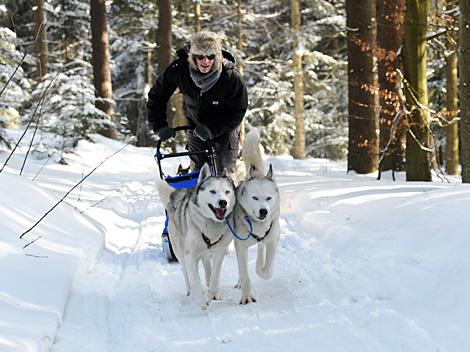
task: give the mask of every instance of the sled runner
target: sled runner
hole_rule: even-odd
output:
[[[170,153],[162,153],[161,148],[162,141],[158,139],[155,157],[158,165],[160,178],[166,182],[167,184],[176,189],[187,188],[191,188],[196,186],[198,181],[200,170],[197,170],[173,176],[165,175],[162,165],[162,160],[171,158],[182,157],[189,157],[193,155],[205,155],[209,160],[209,164],[213,175],[216,175],[216,163],[214,146],[209,141],[209,148],[204,150],[190,151]],[[162,247],[165,258],[170,262],[175,262],[177,259],[173,251],[170,237],[168,231],[168,218],[167,216],[162,233]],[[182,126],[174,128],[175,132],[180,131],[192,131],[191,126]]]

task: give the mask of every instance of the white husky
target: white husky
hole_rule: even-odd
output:
[[[272,165],[270,165],[268,172],[264,175],[264,169],[260,146],[260,137],[257,129],[253,129],[247,134],[243,148],[243,157],[247,170],[247,175],[245,179],[237,188],[237,203],[234,210],[234,228],[239,237],[246,238],[250,232],[250,226],[252,227],[251,236],[246,240],[235,239],[235,247],[237,256],[239,275],[239,284],[242,291],[240,303],[245,304],[257,301],[252,292],[250,278],[248,272],[248,247],[258,244],[256,267],[256,272],[262,279],[268,279],[272,277],[274,260],[280,236],[280,227],[279,223],[280,209],[279,191],[273,176]]]
[[[234,185],[226,176],[211,176],[209,165],[205,164],[200,172],[197,186],[193,188],[175,190],[162,181],[157,184],[158,193],[167,210],[169,222],[168,226],[170,239],[176,256],[180,262],[186,285],[188,295],[192,295],[202,309],[206,309],[212,299],[220,300],[219,286],[221,266],[226,250],[233,238],[226,225],[226,218],[231,215],[236,201]],[[209,291],[202,285],[199,273],[199,263],[202,259],[205,272],[206,283],[209,287]],[[212,258],[212,268],[210,262]]]

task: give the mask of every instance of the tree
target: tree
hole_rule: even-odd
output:
[[[237,0],[237,48],[241,53],[243,49],[243,24],[242,26],[243,21],[242,0]],[[240,144],[243,145],[245,138],[245,120],[243,120],[240,126]],[[242,76],[243,74],[243,65],[240,59],[237,63],[237,68],[239,71]]]
[[[446,128],[446,173],[450,175],[457,175],[458,173],[459,162],[458,123],[456,119],[458,112],[458,83],[457,68],[458,64],[457,53],[456,36],[454,18],[451,17],[447,24],[446,38],[447,40],[446,67],[446,99],[447,117],[449,121],[449,125]],[[455,0],[447,0],[447,6],[451,8],[456,6]]]
[[[47,67],[48,59],[48,50],[46,34],[46,25],[44,15],[44,0],[34,0],[33,9],[33,14],[35,25],[35,36],[36,34],[35,44],[37,59],[37,76],[41,78],[48,73]]]
[[[171,61],[172,53],[172,29],[171,0],[157,0],[158,10],[158,26],[156,39],[157,47],[158,75],[162,74],[169,65]],[[175,122],[176,116],[173,111],[174,101],[175,97],[173,96],[167,108],[167,117],[169,126],[175,126],[176,120]]]
[[[293,157],[296,159],[305,159],[305,139],[304,116],[303,78],[302,65],[302,49],[300,39],[300,31],[301,21],[299,0],[291,0],[291,21],[293,40],[293,45],[292,49],[293,53],[294,83],[295,98],[294,102],[295,108],[294,112],[295,118],[295,137],[293,153]]]
[[[30,92],[31,81],[27,77],[22,67],[17,65],[23,59],[23,53],[19,51],[19,47],[21,47],[25,44],[16,36],[16,33],[4,27],[0,29],[0,123],[0,130],[3,128],[19,128],[21,125],[21,116],[24,115],[22,110],[24,106],[31,97]]]
[[[193,0],[194,2],[194,32],[198,32],[201,31],[201,25],[200,21],[201,13],[201,0]]]
[[[378,128],[377,109],[378,102],[377,85],[377,71],[375,65],[374,53],[376,52],[376,8],[374,0],[346,0],[348,40],[348,83],[349,91],[348,96],[349,120],[348,169],[361,174],[370,173],[377,170],[379,153],[378,146],[379,141],[377,132]]]
[[[460,104],[461,115],[460,126],[461,157],[462,171],[462,182],[466,183],[470,183],[470,0],[460,0],[459,38],[459,82]]]
[[[171,21],[172,16],[171,11],[171,0],[157,0],[158,10],[158,26],[156,39],[157,45],[157,50],[158,72],[160,74],[167,68],[170,63],[171,59],[172,40]]]
[[[403,28],[405,8],[405,0],[385,0],[381,1],[377,1],[377,28],[379,97],[380,105],[379,123],[380,127],[380,148],[381,152],[380,163],[380,171],[390,170],[403,171],[404,165],[405,141],[404,124],[400,114],[401,104],[398,97],[397,89],[397,69],[399,68],[398,55],[398,51],[401,47],[403,43]]]
[[[427,35],[427,17],[429,6],[429,0],[407,0],[407,8],[405,17],[404,64],[405,77],[408,83],[406,92],[407,102],[407,109],[410,113],[408,119],[408,129],[406,145],[406,177],[407,181],[432,181],[431,170],[432,150],[430,147],[430,134],[429,113],[427,109],[428,104],[426,71],[427,67],[427,51],[426,47]]]
[[[109,46],[106,16],[106,7],[105,0],[91,0],[90,6],[91,22],[92,44],[92,53],[93,73],[96,99],[95,106],[107,114],[110,118],[113,116],[112,93],[111,72],[109,66],[110,57],[109,52]],[[117,131],[113,125],[107,125],[110,127],[103,130],[102,134],[110,138],[117,139]]]

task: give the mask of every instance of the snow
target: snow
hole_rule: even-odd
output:
[[[281,239],[273,278],[265,282],[254,273],[255,247],[250,249],[250,272],[258,303],[239,306],[240,291],[233,287],[237,280],[237,267],[233,246],[228,253],[222,267],[222,301],[212,303],[207,311],[202,311],[185,293],[184,281],[178,264],[168,264],[162,256],[160,235],[165,213],[154,191],[154,182],[157,172],[152,149],[129,146],[105,162],[79,187],[35,228],[20,239],[21,234],[27,230],[85,175],[124,145],[95,135],[94,142],[80,141],[74,153],[66,156],[68,166],[49,162],[32,183],[33,178],[44,164],[44,160],[28,159],[23,177],[18,175],[25,152],[24,147],[12,158],[0,177],[0,351],[42,351],[63,352],[86,351],[261,351],[388,351],[457,352],[469,349],[470,267],[468,210],[470,206],[470,186],[454,178],[448,183],[406,183],[401,173],[395,183],[388,174],[379,182],[374,175],[345,174],[345,164],[321,159],[298,161],[285,157],[268,157],[265,161],[273,165],[282,196]],[[1,165],[8,155],[0,152]]]

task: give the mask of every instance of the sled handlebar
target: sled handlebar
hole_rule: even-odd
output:
[[[215,150],[214,145],[211,141],[207,141],[208,147],[207,149],[201,150],[189,151],[181,152],[161,153],[161,145],[163,141],[160,138],[157,142],[156,152],[154,157],[157,162],[161,179],[164,179],[165,176],[162,169],[161,162],[162,160],[170,158],[179,157],[192,156],[197,155],[208,156],[210,166],[215,170],[216,161],[215,156]],[[192,131],[194,128],[188,125],[174,127],[173,129],[175,132],[180,131]]]

